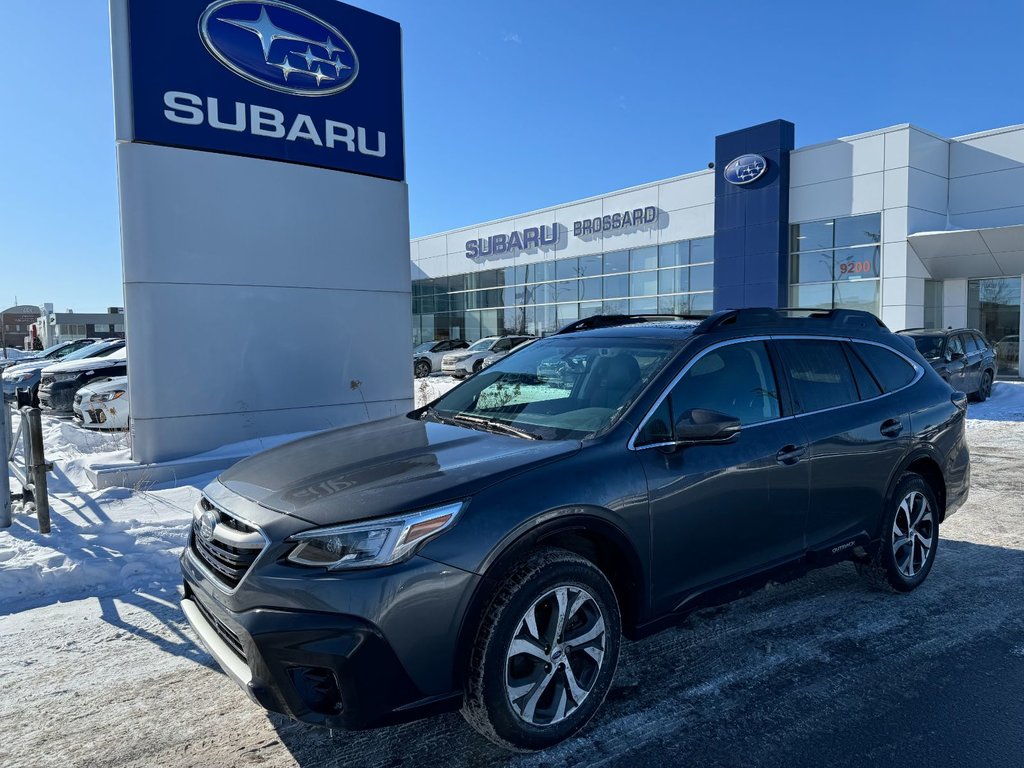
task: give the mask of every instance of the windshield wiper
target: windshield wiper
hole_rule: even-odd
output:
[[[499,420],[489,419],[461,414],[457,414],[449,417],[453,422],[472,424],[498,431],[511,435],[533,440],[542,440],[540,436],[526,431]]]

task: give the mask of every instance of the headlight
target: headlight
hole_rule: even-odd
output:
[[[294,535],[287,540],[298,544],[286,559],[296,564],[333,570],[390,565],[410,556],[419,545],[448,529],[453,523],[464,505],[460,502],[429,509],[408,515],[354,524],[312,530]]]
[[[126,394],[126,390],[116,390],[111,392],[99,394],[93,394],[90,398],[90,402],[108,402],[119,398]]]
[[[6,381],[15,383],[19,383],[23,382],[32,378],[34,374],[30,372],[26,373],[21,373],[10,375],[11,376],[6,375],[3,377]]]
[[[53,374],[54,381],[66,381],[73,380],[78,378],[80,374],[76,372],[68,372],[64,373],[57,373]]]

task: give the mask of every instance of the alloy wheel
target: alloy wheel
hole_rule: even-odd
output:
[[[927,498],[920,491],[910,491],[901,502],[895,517],[892,533],[892,549],[896,566],[900,573],[907,579],[912,579],[918,575],[927,562],[934,543],[935,530],[934,515]]]
[[[584,702],[596,683],[603,664],[606,646],[606,628],[602,611],[592,595],[583,588],[572,586],[559,586],[548,591],[531,605],[519,622],[506,656],[505,683],[508,700],[513,710],[521,719],[534,726],[548,726],[559,722],[570,716]]]

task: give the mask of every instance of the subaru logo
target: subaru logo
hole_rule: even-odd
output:
[[[269,89],[299,96],[324,96],[339,93],[352,85],[358,73],[359,63],[354,48],[336,28],[302,9],[278,0],[218,0],[206,8],[199,21],[199,31],[205,46],[220,63],[243,78]]]
[[[724,168],[723,175],[727,182],[737,185],[742,185],[750,183],[761,177],[767,169],[768,163],[763,156],[755,154],[744,154],[732,161]]]
[[[212,510],[205,510],[198,520],[199,525],[198,534],[205,541],[212,541],[216,526],[219,522],[219,517],[216,511]]]

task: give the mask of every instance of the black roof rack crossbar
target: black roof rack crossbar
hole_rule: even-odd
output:
[[[708,316],[702,315],[678,314],[638,314],[634,315],[622,314],[596,314],[575,321],[558,330],[556,335],[582,331],[641,323],[671,320],[684,320],[703,321]]]
[[[780,324],[787,320],[826,320],[831,327],[847,327],[878,330],[888,330],[882,321],[871,313],[863,310],[806,308],[780,308],[758,307],[720,311],[707,318],[695,329],[693,333],[706,333],[724,327],[745,327],[761,325]]]

